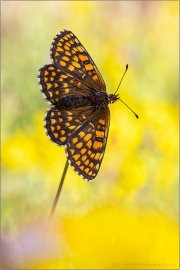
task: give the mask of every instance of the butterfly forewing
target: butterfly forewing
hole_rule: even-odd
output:
[[[73,33],[67,30],[64,30],[57,35],[53,41],[51,49],[51,56],[53,63],[59,67],[67,73],[73,74],[74,78],[83,80],[84,84],[97,91],[105,91],[106,87],[103,79],[95,64],[84,47]]]
[[[82,80],[74,78],[72,74],[67,73],[61,70],[61,68],[57,68],[55,65],[51,64],[49,65],[43,66],[39,71],[39,82],[41,86],[41,90],[44,97],[47,100],[52,104],[56,104],[62,97],[70,95],[78,95],[81,90],[83,89],[83,94],[89,94],[90,91],[88,87],[84,84]]]

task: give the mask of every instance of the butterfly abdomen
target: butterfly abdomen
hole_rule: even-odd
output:
[[[67,110],[75,108],[95,105],[93,106],[98,107],[98,105],[107,104],[108,102],[108,100],[107,95],[98,94],[98,95],[91,96],[87,95],[77,95],[79,96],[72,95],[66,96],[62,98],[60,98],[58,102],[54,106],[60,110]]]
[[[56,104],[55,107],[59,109],[60,110],[67,110],[80,107],[84,106],[91,105],[90,98],[87,94],[87,96],[83,95],[75,96],[76,95],[72,95],[68,96],[61,98],[60,99]]]

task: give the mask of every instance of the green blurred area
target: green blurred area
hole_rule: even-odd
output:
[[[131,269],[178,269],[178,243],[179,229],[178,224],[179,172],[178,168],[179,160],[178,120],[179,98],[179,39],[178,35],[179,3],[174,1],[45,1],[1,1],[1,64],[2,68],[1,85],[2,168],[1,173],[1,237],[3,257],[1,268],[47,269],[76,268]],[[128,62],[129,68],[119,91],[121,98],[140,116],[138,121],[120,101],[110,106],[111,121],[107,147],[101,168],[95,180],[89,183],[83,180],[69,167],[58,206],[52,223],[47,225],[47,219],[66,160],[64,149],[56,146],[46,137],[43,127],[43,117],[48,106],[41,95],[37,81],[38,69],[44,65],[50,63],[49,52],[53,38],[63,29],[69,29],[77,36],[89,53],[100,71],[106,83],[108,93],[114,93]]]

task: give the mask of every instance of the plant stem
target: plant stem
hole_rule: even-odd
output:
[[[50,220],[53,216],[54,212],[56,208],[57,203],[61,192],[64,180],[67,172],[69,162],[68,164],[68,160],[67,159],[64,169],[59,185],[55,198],[53,203],[49,217]]]

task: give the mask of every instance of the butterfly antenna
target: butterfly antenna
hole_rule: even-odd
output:
[[[140,117],[127,105],[124,101],[119,98],[118,98],[123,104],[131,110],[137,119]]]
[[[128,69],[128,65],[127,63],[126,68],[122,77],[116,91],[115,90],[114,96],[116,94],[119,88],[126,73]],[[137,119],[140,117],[127,105],[124,101],[120,99],[120,97],[117,98],[127,107],[131,110]]]
[[[128,69],[128,65],[127,63],[126,68],[122,77],[116,91],[115,90],[114,96],[116,94],[120,86],[125,75]]]

